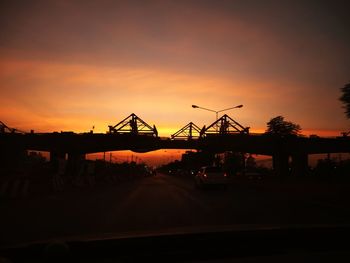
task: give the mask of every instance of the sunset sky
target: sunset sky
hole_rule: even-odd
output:
[[[346,119],[339,99],[341,87],[350,82],[350,21],[348,1],[145,1],[0,1],[0,120],[10,126],[24,130],[88,132],[95,125],[95,132],[103,132],[131,113],[135,113],[151,125],[155,124],[161,136],[169,136],[190,121],[201,127],[215,121],[215,113],[191,108],[192,104],[218,110],[241,104],[243,108],[225,112],[245,126],[250,126],[252,132],[263,132],[269,119],[278,115],[301,125],[304,134],[339,135],[341,131],[350,130],[350,121]]]

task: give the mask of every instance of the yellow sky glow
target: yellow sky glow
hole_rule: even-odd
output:
[[[191,104],[200,102],[202,106],[211,107],[218,105],[233,106],[232,101],[236,102],[249,101],[248,105],[241,109],[232,110],[227,113],[245,126],[250,126],[252,132],[265,132],[265,123],[271,115],[268,106],[272,104],[265,105],[264,101],[273,101],[276,96],[283,96],[283,105],[295,103],[293,95],[294,90],[292,82],[290,89],[276,91],[272,93],[259,92],[277,85],[273,83],[255,83],[251,80],[234,81],[216,76],[199,76],[159,69],[146,69],[111,67],[98,67],[86,65],[55,63],[46,63],[38,61],[28,61],[0,60],[0,79],[3,86],[3,95],[0,100],[3,106],[1,110],[2,119],[10,125],[22,129],[33,129],[40,132],[49,131],[68,131],[82,132],[90,130],[95,125],[95,132],[106,132],[109,125],[115,124],[133,112],[138,115],[151,125],[155,124],[161,136],[169,136],[192,120],[200,127],[212,123],[215,119],[215,115],[209,112],[190,108]],[[307,134],[321,133],[329,136],[339,134],[339,130],[308,129]],[[213,96],[213,90],[217,90],[220,86],[217,96]],[[302,122],[304,116],[300,116],[298,122]],[[230,92],[233,88],[238,88],[234,93]],[[258,119],[257,126],[252,123]],[[271,103],[279,105],[279,101]]]

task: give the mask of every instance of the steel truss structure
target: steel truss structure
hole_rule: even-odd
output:
[[[171,139],[186,139],[190,140],[194,139],[198,139],[200,136],[201,129],[196,125],[192,122],[190,122],[179,130],[173,134],[171,135]]]
[[[112,134],[123,134],[127,133],[137,135],[148,135],[156,137],[158,137],[158,132],[155,125],[152,127],[136,115],[136,114],[132,113],[127,117],[114,126],[110,125],[108,126],[109,128],[109,133]]]
[[[200,133],[202,138],[203,137],[207,135],[215,135],[240,134],[249,134],[249,128],[251,127],[245,127],[243,126],[239,123],[231,118],[226,114],[220,118],[207,127],[203,127]]]

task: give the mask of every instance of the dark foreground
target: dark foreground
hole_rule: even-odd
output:
[[[302,225],[337,225],[350,223],[350,202],[349,184],[330,182],[313,182],[309,180],[233,180],[231,184],[226,190],[219,187],[199,190],[194,187],[193,181],[186,178],[174,177],[158,174],[157,176],[144,178],[115,185],[82,189],[78,191],[52,194],[46,197],[38,197],[22,200],[2,200],[0,206],[1,215],[0,220],[0,247],[9,246],[27,242],[57,239],[63,240],[74,237],[87,236],[129,235],[147,233],[173,232],[178,233],[187,229],[219,229],[223,226],[262,226],[266,227]]]

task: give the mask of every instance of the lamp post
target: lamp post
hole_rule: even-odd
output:
[[[216,122],[218,119],[218,113],[229,110],[237,108],[242,108],[243,106],[244,105],[239,105],[232,107],[220,110],[216,111],[218,110],[214,110],[206,108],[196,105],[192,105],[192,108],[196,108],[205,110],[213,112],[216,114]],[[216,124],[216,131],[218,127]]]

